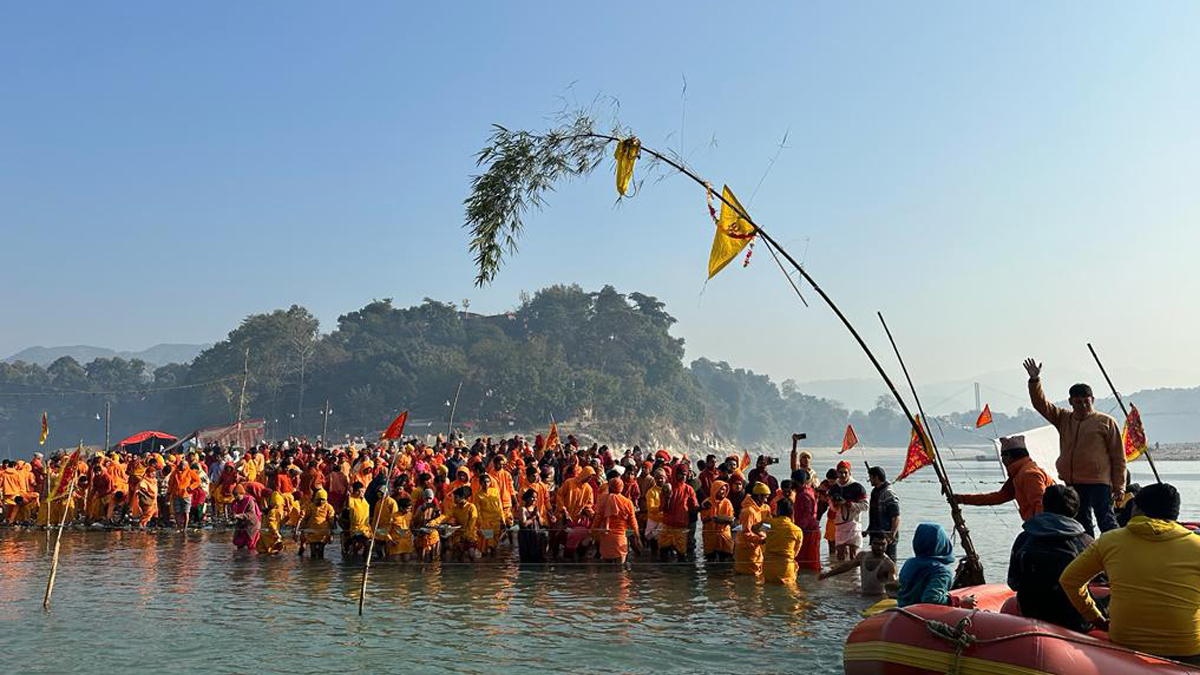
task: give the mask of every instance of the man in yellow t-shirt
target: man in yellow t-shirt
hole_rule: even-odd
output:
[[[1068,598],[1084,619],[1099,627],[1109,629],[1109,637],[1115,644],[1157,655],[1200,665],[1200,537],[1178,523],[1180,500],[1178,491],[1168,483],[1144,487],[1135,497],[1133,516],[1126,527],[1106,532],[1074,560],[1061,574],[1060,583]],[[1107,575],[1111,589],[1110,616],[1106,619],[1097,608],[1088,590],[1088,582],[1102,571]]]

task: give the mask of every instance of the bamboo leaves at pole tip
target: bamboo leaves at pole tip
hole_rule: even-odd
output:
[[[590,116],[580,113],[557,128],[543,134],[511,130],[495,124],[487,146],[476,155],[477,166],[488,166],[484,173],[472,177],[470,195],[465,201],[467,225],[473,233],[469,248],[474,252],[478,270],[476,285],[481,286],[491,281],[497,273],[506,253],[514,253],[523,227],[523,216],[531,207],[539,209],[545,205],[545,196],[561,179],[589,175],[603,159],[605,147],[617,137],[597,133],[595,122]]]

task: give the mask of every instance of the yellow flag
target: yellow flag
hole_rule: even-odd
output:
[[[622,196],[626,195],[633,176],[634,165],[640,154],[640,140],[634,136],[620,141],[615,149],[615,158],[617,162],[616,181],[618,192]]]
[[[711,250],[707,276],[710,279],[720,271],[748,245],[756,231],[740,214],[747,213],[728,187],[724,185],[722,193],[724,198],[716,227],[716,231]],[[736,210],[730,207],[726,201],[736,206]]]
[[[48,425],[48,418],[47,413],[43,412],[41,423],[41,432],[39,441],[39,445],[43,445],[47,439],[49,430]]]

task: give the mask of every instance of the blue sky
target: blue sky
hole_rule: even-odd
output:
[[[608,165],[588,181],[562,186],[545,212],[530,217],[521,250],[490,287],[475,289],[461,203],[490,123],[541,128],[562,102],[617,96],[622,118],[648,145],[679,150],[710,181],[730,184],[762,224],[799,256],[806,248],[809,270],[882,350],[886,345],[873,313],[884,310],[920,379],[938,380],[1009,368],[1020,391],[1020,358],[1037,354],[1048,367],[1092,372],[1084,342],[1095,342],[1127,386],[1198,384],[1199,282],[1193,270],[1200,212],[1200,4],[1001,3],[766,3],[738,9],[728,3],[270,3],[6,3],[0,11],[0,187],[1,354],[28,346],[86,343],[123,349],[219,339],[246,314],[303,303],[331,330],[338,316],[376,298],[470,300],[473,311],[501,311],[516,304],[518,293],[560,281],[646,292],[666,300],[693,357],[702,355],[796,380],[869,376],[869,367],[826,308],[802,309],[763,248],[746,270],[734,264],[705,287],[704,271],[711,234],[701,190],[671,177],[617,206]],[[769,174],[763,175],[785,132],[789,141]]]

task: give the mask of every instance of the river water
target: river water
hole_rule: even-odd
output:
[[[732,574],[731,568],[637,563],[625,571],[588,565],[522,569],[508,561],[470,565],[407,566],[388,562],[373,566],[364,617],[356,615],[361,567],[342,563],[333,545],[325,561],[300,560],[292,553],[269,559],[233,551],[228,530],[187,533],[65,532],[52,609],[45,614],[40,606],[50,562],[47,534],[4,529],[0,533],[0,650],[21,673],[109,672],[126,673],[337,673],[341,672],[568,673],[840,673],[843,641],[871,600],[859,597],[855,574],[822,582],[803,574],[796,588],[765,585]],[[1008,549],[1021,524],[1012,504],[1001,507],[966,507],[967,520],[990,581],[1003,581]],[[932,469],[927,468],[899,485],[905,542],[918,521],[950,523]],[[1184,493],[1184,519],[1200,520],[1200,461],[1159,462],[1159,470]],[[958,491],[995,489],[1003,478],[997,463],[949,460],[946,465]],[[903,460],[902,449],[869,449],[869,457],[895,475]],[[814,465],[824,469],[837,461],[833,450],[817,450]],[[1151,481],[1146,463],[1135,463],[1135,481]],[[855,464],[862,465],[862,454],[848,454]],[[900,558],[911,549],[902,541]],[[980,451],[960,451],[970,458]]]

